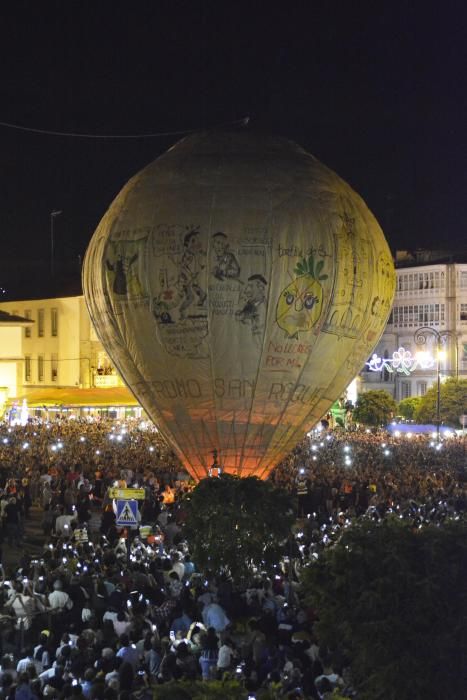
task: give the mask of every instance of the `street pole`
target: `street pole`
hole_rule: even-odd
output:
[[[50,271],[52,279],[54,278],[54,222],[55,218],[63,212],[60,210],[53,210],[50,214]]]
[[[440,348],[441,338],[439,334],[437,336],[437,359],[436,363],[437,379],[437,384],[436,407],[436,422],[437,444],[440,440],[440,391],[441,387],[440,376]]]

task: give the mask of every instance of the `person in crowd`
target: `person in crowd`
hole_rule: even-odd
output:
[[[206,681],[228,674],[240,679],[251,694],[274,683],[285,697],[325,697],[335,688],[351,692],[345,669],[318,644],[313,616],[300,596],[300,568],[334,543],[355,517],[383,519],[395,513],[417,525],[457,517],[467,511],[465,460],[462,442],[453,436],[438,449],[427,437],[397,437],[382,433],[326,431],[306,438],[270,475],[272,482],[289,490],[302,505],[291,549],[294,561],[279,560],[274,573],[258,572],[239,591],[225,572],[199,575],[183,534],[180,501],[193,485],[157,432],[134,425],[123,428],[106,420],[92,422],[59,420],[47,425],[36,422],[11,428],[7,443],[0,441],[0,507],[10,556],[17,547],[17,534],[9,525],[25,519],[25,478],[34,497],[27,528],[36,509],[51,520],[45,529],[43,553],[32,557],[22,551],[20,564],[7,572],[0,570],[5,596],[5,619],[12,621],[3,639],[4,656],[0,672],[0,700],[42,700],[49,697],[61,700],[146,700],[151,685],[173,680],[201,678]],[[142,487],[153,506],[144,509],[149,534],[138,533],[128,542],[127,533],[116,525],[114,505],[108,494],[108,486]],[[51,451],[50,444],[63,443],[62,451]]]

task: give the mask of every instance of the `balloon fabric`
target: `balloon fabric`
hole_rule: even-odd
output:
[[[88,247],[83,272],[84,294],[96,332],[131,391],[174,448],[195,480],[222,470],[242,476],[256,475],[263,478],[326,413],[369,358],[384,329],[392,304],[396,280],[392,258],[381,229],[362,199],[342,179],[297,145],[286,140],[245,131],[209,132],[188,136],[132,178],[120,192],[101,221]]]

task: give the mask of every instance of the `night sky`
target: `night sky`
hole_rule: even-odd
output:
[[[266,130],[296,141],[343,177],[363,196],[382,226],[392,247],[466,247],[467,191],[467,12],[463,3],[431,3],[387,2],[247,2],[122,2],[29,1],[0,10],[0,121],[37,129],[107,135],[156,133],[207,128],[250,116],[250,128]],[[134,140],[88,139],[41,135],[0,127],[0,204],[3,262],[16,256],[48,257],[51,210],[64,211],[56,221],[58,255],[70,259],[82,254],[103,213],[128,178],[182,137],[175,135]]]

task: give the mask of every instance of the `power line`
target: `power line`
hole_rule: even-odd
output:
[[[94,134],[74,132],[65,132],[29,127],[13,123],[0,121],[0,127],[47,136],[67,137],[93,139],[139,139],[183,135],[193,133],[201,129],[190,129],[152,133],[130,134]],[[229,126],[247,126],[251,117],[248,116],[241,119],[216,125],[208,128],[214,129]]]

